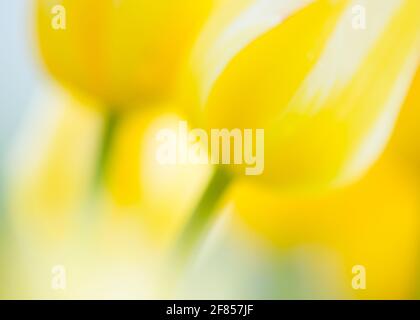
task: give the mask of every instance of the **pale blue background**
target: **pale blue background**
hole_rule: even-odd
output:
[[[7,196],[6,192],[7,191],[3,163],[10,146],[12,145],[28,106],[35,92],[40,85],[42,77],[42,72],[39,68],[35,54],[34,32],[33,19],[33,0],[0,0],[0,218],[5,216],[6,209],[4,200]],[[3,226],[0,220],[0,230]]]
[[[8,145],[13,142],[13,138],[18,129],[20,121],[40,81],[41,77],[36,61],[34,53],[33,20],[32,8],[33,0],[0,0],[0,151],[2,155],[6,152]]]

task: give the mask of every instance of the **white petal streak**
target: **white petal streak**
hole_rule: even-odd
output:
[[[339,186],[351,178],[356,179],[363,176],[364,172],[369,168],[371,164],[375,162],[387,144],[393,130],[402,105],[410,87],[410,85],[415,76],[419,62],[420,50],[416,49],[408,59],[401,72],[392,91],[386,105],[383,109],[382,113],[369,132],[369,134],[363,141],[362,145],[355,150],[353,158],[349,162],[347,169],[340,180],[335,183]],[[362,168],[367,168],[364,170],[359,170]],[[420,48],[419,44],[416,48]]]
[[[339,22],[336,30],[332,36],[322,56],[295,96],[299,99],[299,106],[294,105],[293,100],[290,107],[296,112],[300,106],[302,112],[316,114],[326,103],[327,99],[331,98],[331,93],[334,92],[338,94],[351,81],[354,74],[358,71],[364,60],[384,31],[393,17],[394,13],[400,8],[403,2],[402,0],[353,0]],[[352,8],[357,5],[361,5],[366,8],[367,20],[367,28],[362,30],[357,30],[353,28],[352,21],[354,14]],[[302,104],[302,96],[305,97]],[[310,111],[306,108],[310,106]]]

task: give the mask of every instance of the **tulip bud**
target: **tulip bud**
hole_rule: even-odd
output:
[[[191,65],[197,96],[204,120],[209,128],[250,129],[261,128],[265,130],[265,171],[258,179],[289,190],[315,190],[343,185],[361,176],[380,154],[387,142],[419,61],[420,53],[420,2],[409,0],[373,0],[363,2],[366,13],[366,29],[356,28],[354,8],[360,1],[337,1],[319,0],[306,5],[286,19],[281,19],[259,35],[252,34],[246,43],[239,27],[256,18],[252,6],[233,22],[230,29],[212,38],[213,42],[196,48]],[[238,40],[241,45],[228,57],[221,43],[229,48],[236,45]],[[269,17],[271,12],[258,12]]]
[[[48,69],[54,77],[67,86],[98,98],[109,106],[118,107],[125,106],[135,100],[148,101],[159,98],[170,96],[185,55],[191,47],[197,33],[211,9],[213,0],[166,0],[162,1],[150,0],[37,0],[37,22],[41,55]]]

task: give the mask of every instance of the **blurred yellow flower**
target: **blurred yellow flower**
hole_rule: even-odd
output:
[[[37,0],[37,23],[41,53],[47,67],[56,78],[66,85],[100,99],[110,107],[119,108],[124,107],[135,100],[148,101],[153,99],[171,96],[178,72],[189,49],[197,33],[211,9],[213,0],[167,0],[163,1],[149,0]],[[53,23],[59,14],[65,15],[65,25],[63,29],[55,29]]]
[[[417,262],[420,201],[420,190],[417,179],[398,162],[389,159],[383,159],[360,181],[353,185],[326,194],[308,197],[302,197],[294,195],[285,195],[267,188],[261,188],[249,183],[240,183],[232,193],[234,198],[236,211],[243,222],[261,237],[282,248],[306,245],[321,245],[335,252],[344,275],[342,287],[348,290],[344,293],[350,298],[412,298],[416,288],[413,280],[416,276]],[[366,290],[352,290],[352,267],[360,264],[366,268]]]
[[[172,246],[174,238],[183,224],[191,207],[200,193],[208,177],[209,166],[160,167],[155,158],[156,134],[162,127],[175,127],[181,119],[174,110],[179,109],[170,103],[145,110],[135,108],[122,117],[111,152],[110,169],[105,179],[104,193],[96,199],[93,206],[86,206],[88,192],[103,122],[102,113],[94,111],[97,107],[92,101],[80,101],[61,89],[44,87],[45,92],[33,101],[26,116],[20,133],[7,159],[9,207],[11,232],[18,240],[19,248],[8,247],[10,254],[17,258],[3,267],[12,274],[11,283],[17,283],[20,278],[25,278],[22,292],[16,287],[8,288],[8,296],[50,298],[101,298],[106,297],[151,298],[157,293],[158,271]],[[51,268],[61,262],[71,274],[71,286],[64,292],[51,290],[49,277]],[[125,274],[114,277],[123,269]]]
[[[340,1],[316,0],[302,8],[286,19],[273,18],[274,2],[270,2],[273,10],[255,10],[255,6],[262,2],[257,1],[237,16],[216,36],[211,32],[205,30],[192,58],[190,75],[192,86],[196,85],[196,96],[203,114],[202,118],[209,128],[265,128],[265,170],[260,179],[284,189],[311,191],[333,186],[341,186],[360,177],[378,157],[387,142],[419,61],[420,55],[420,2],[409,0],[372,0],[362,2],[367,14],[367,29],[357,29],[354,25],[354,8],[360,1]],[[240,29],[255,16],[273,19],[268,28],[262,28],[263,33],[248,32],[248,40]],[[229,45],[235,52],[225,49]],[[283,13],[292,11],[281,8]]]
[[[417,121],[420,108],[419,92],[420,72],[418,71],[402,109],[393,134],[384,154],[361,180],[349,186],[331,192],[303,196],[279,192],[271,188],[242,181],[232,191],[238,218],[254,233],[281,248],[290,248],[311,244],[316,244],[327,247],[336,253],[343,272],[343,283],[341,287],[347,288],[346,296],[350,298],[384,299],[415,298],[417,280],[416,271],[419,263],[417,254],[419,242],[418,232],[420,225],[420,184],[418,178],[418,170],[420,163],[420,133]],[[356,291],[351,289],[352,269],[356,265],[365,266],[367,273],[367,290]],[[323,265],[322,261],[316,263]]]
[[[407,162],[420,167],[420,131],[416,123],[420,109],[420,19],[420,0],[294,0],[36,0],[36,11],[40,53],[51,74],[68,88],[94,98],[96,102],[79,101],[69,94],[54,90],[32,106],[19,138],[8,156],[9,202],[11,228],[19,241],[19,256],[23,262],[22,272],[30,278],[28,292],[55,297],[43,277],[33,276],[45,273],[55,259],[63,259],[74,272],[77,285],[66,292],[67,297],[103,296],[102,284],[117,296],[154,296],[155,292],[170,248],[177,254],[176,239],[185,243],[185,261],[193,257],[220,204],[232,200],[237,219],[249,230],[280,250],[314,244],[327,248],[339,258],[345,295],[350,298],[411,298],[414,290],[419,238],[420,185]],[[162,165],[157,159],[157,133],[162,129],[176,129],[184,118],[178,114],[182,102],[195,123],[207,128],[265,129],[265,172],[260,178],[238,181],[226,196],[223,192],[232,180],[230,171],[218,170],[205,190],[211,169],[209,165]],[[367,290],[356,291],[351,288],[352,267],[360,264],[367,269]],[[357,29],[354,25],[356,4],[366,9],[366,28]],[[103,187],[95,196],[91,207],[86,206],[92,178]],[[405,104],[387,152],[380,156],[392,132],[404,98]],[[64,9],[65,25],[55,29],[56,15]],[[112,109],[107,120],[97,111],[103,103]],[[121,269],[125,270],[122,283],[111,276]],[[91,215],[101,212],[95,224],[87,223]],[[201,194],[204,194],[192,215],[188,215]],[[124,113],[114,112],[116,108],[127,108]],[[32,252],[42,252],[35,259]],[[9,267],[20,264],[17,259]]]
[[[27,227],[33,228],[48,239],[61,239],[73,225],[76,214],[81,208],[86,199],[86,195],[89,189],[89,182],[93,174],[94,162],[103,121],[101,115],[90,108],[84,108],[85,104],[59,90],[48,90],[33,101],[27,114],[20,133],[8,157],[8,168],[10,196],[9,205],[12,217],[23,230]],[[95,104],[89,104],[95,109]]]
[[[81,211],[87,211],[84,216],[107,216],[118,225],[118,216],[137,216],[138,230],[147,235],[155,246],[168,247],[186,219],[191,208],[204,188],[210,172],[210,166],[161,166],[156,159],[156,152],[158,145],[156,141],[157,132],[163,128],[175,128],[182,119],[175,111],[179,109],[174,103],[158,104],[148,110],[136,108],[121,118],[120,124],[115,133],[115,140],[110,153],[109,169],[106,176],[103,195],[98,199],[96,207],[86,207],[91,177],[94,173],[94,164],[102,127],[104,123],[100,113],[91,109],[97,109],[92,102],[82,102],[60,90],[52,89],[33,103],[27,116],[25,125],[9,157],[10,195],[10,207],[15,222],[23,228],[32,228],[49,239],[58,239],[64,236],[72,227],[83,224]]]

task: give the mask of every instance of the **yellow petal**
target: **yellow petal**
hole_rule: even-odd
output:
[[[394,135],[393,135],[387,151],[401,158],[418,169],[420,169],[420,127],[418,124],[418,119],[420,119],[420,69],[419,69],[411,87],[410,91],[404,104],[400,115],[397,124]]]
[[[195,93],[198,97],[199,101],[204,102],[208,97],[214,83],[234,57],[251,43],[265,33],[275,28],[297,10],[314,1],[314,0],[283,1],[249,0],[228,0],[221,3],[216,7],[200,36],[195,46],[190,62],[190,76],[194,84],[198,86]],[[189,95],[192,92],[187,91]]]
[[[307,245],[320,246],[329,250],[337,257],[341,273],[341,283],[335,283],[334,287],[343,288],[346,298],[413,298],[416,273],[419,215],[419,186],[411,171],[406,170],[400,162],[387,158],[379,162],[364,178],[354,185],[323,195],[304,198],[295,195],[291,196],[284,195],[269,188],[262,188],[248,182],[238,185],[233,194],[237,213],[246,226],[261,237],[281,248],[295,248]],[[354,291],[351,286],[352,276],[352,267],[359,264],[366,268],[367,290]],[[327,276],[326,281],[337,280]]]
[[[367,11],[367,30],[355,30],[352,25],[353,7],[361,1],[327,1],[319,0],[303,8],[275,28],[263,34],[234,56],[218,75],[201,105],[210,128],[265,128],[265,171],[261,178],[282,188],[295,189],[314,189],[344,184],[360,176],[374,162],[386,143],[391,132],[397,115],[419,61],[420,53],[420,5],[418,1],[374,0],[362,2]]]
[[[420,55],[420,22],[418,18],[420,7],[417,1],[386,1],[371,1],[371,7],[367,7],[368,12],[377,12],[381,7],[381,14],[372,14],[369,20],[371,31],[360,34],[353,30],[347,31],[345,24],[332,39],[316,67],[311,72],[288,105],[286,111],[272,124],[275,128],[271,129],[275,137],[269,143],[282,152],[269,159],[268,167],[274,168],[279,167],[284,170],[277,171],[277,177],[287,183],[293,181],[304,184],[320,185],[330,183],[335,186],[344,184],[361,176],[380,154],[388,141],[403,101],[406,95],[418,64]],[[340,39],[348,39],[348,44],[340,46]]]
[[[68,86],[99,98],[110,106],[119,107],[138,99],[145,101],[170,95],[185,55],[191,46],[195,36],[211,9],[212,0],[168,0],[164,1],[146,0],[37,0],[37,23],[41,53],[47,67],[54,76]],[[58,13],[52,13],[53,8],[58,5],[65,9],[66,19],[66,28],[57,30],[52,27],[53,19]]]

